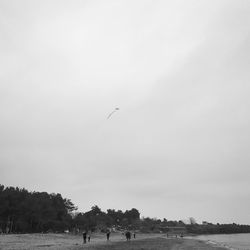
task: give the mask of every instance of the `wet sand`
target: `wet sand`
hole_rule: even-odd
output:
[[[214,245],[210,245],[203,241],[190,239],[172,238],[167,238],[163,235],[155,234],[138,234],[137,237],[129,242],[126,241],[124,235],[120,234],[112,234],[110,240],[111,241],[106,241],[105,234],[95,234],[91,236],[91,241],[86,244],[83,244],[82,235],[59,234],[20,234],[14,235],[0,235],[0,250],[31,250],[35,249],[48,250],[77,250],[81,249],[92,250],[159,250],[189,250],[193,249],[198,250],[219,250],[226,249]]]

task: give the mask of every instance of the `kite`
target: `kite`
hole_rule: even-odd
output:
[[[115,108],[108,116],[107,119],[109,119],[113,114],[119,110],[119,108]]]

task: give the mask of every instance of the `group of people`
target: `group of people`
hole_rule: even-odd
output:
[[[131,235],[132,235],[130,231],[126,231],[125,236],[126,236],[126,240],[128,241],[131,240]],[[107,238],[108,241],[110,237],[110,231],[108,230],[106,234]],[[135,240],[136,236],[135,232],[134,231],[133,236]]]
[[[125,234],[127,241],[131,240],[131,235],[132,235],[130,231],[127,231]],[[133,237],[135,240],[136,236],[135,231],[133,234]]]
[[[87,234],[87,231],[84,231],[83,234],[83,243],[86,244],[87,243],[87,239],[89,243],[90,241],[91,236],[88,232]]]
[[[90,242],[91,235],[89,235],[91,234],[87,232],[89,231],[84,231],[83,234],[83,244],[86,244],[88,239],[88,242]],[[125,236],[126,236],[126,240],[128,241],[131,240],[131,235],[132,235],[130,231],[126,231]],[[109,241],[111,232],[109,231],[111,230],[107,230],[106,235],[107,241]],[[135,232],[134,231],[133,236],[135,240],[136,236]]]

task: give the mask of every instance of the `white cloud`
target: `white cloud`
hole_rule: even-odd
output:
[[[4,35],[0,43],[0,70],[1,92],[0,105],[1,150],[0,159],[2,175],[0,180],[3,184],[23,186],[27,188],[61,193],[70,198],[82,209],[97,203],[105,208],[109,207],[122,208],[137,207],[146,215],[164,217],[172,216],[177,219],[197,215],[200,219],[228,221],[234,218],[236,222],[248,222],[250,218],[235,214],[233,209],[226,214],[219,214],[208,205],[218,201],[223,211],[231,197],[237,203],[247,196],[245,177],[249,175],[247,153],[249,146],[248,84],[249,76],[249,2],[219,1],[215,3],[206,1],[98,1],[53,2],[15,1],[2,1],[2,11],[0,17],[0,31]],[[121,109],[108,121],[107,116],[117,105]],[[207,207],[206,214],[199,212],[205,203]],[[161,201],[162,207],[147,204],[158,204],[150,201]],[[185,205],[187,209],[183,212],[179,207]],[[234,183],[245,185],[243,190]],[[234,190],[232,197],[228,193]],[[107,188],[104,195],[103,186]]]

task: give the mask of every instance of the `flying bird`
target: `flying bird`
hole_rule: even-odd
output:
[[[119,110],[119,108],[115,108],[108,116],[107,119],[109,119],[113,114]]]

